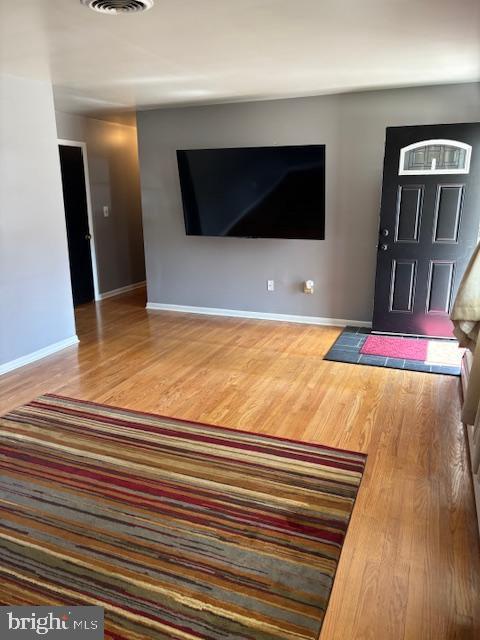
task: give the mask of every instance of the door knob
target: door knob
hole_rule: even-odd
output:
[[[91,240],[91,235],[90,233],[86,233],[85,235],[85,239],[87,240]]]
[[[379,248],[383,251],[387,251],[388,249],[388,245],[386,244],[381,244]]]
[[[389,236],[389,230],[385,228],[381,230],[381,235],[385,237]]]

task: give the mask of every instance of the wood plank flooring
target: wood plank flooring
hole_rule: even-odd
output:
[[[81,345],[0,377],[0,409],[2,413],[46,391],[132,408],[366,452],[369,456],[365,475],[346,540],[320,640],[480,640],[480,552],[463,428],[459,422],[460,400],[459,378],[322,361],[322,357],[340,332],[338,328],[145,311],[143,291],[77,309],[77,327]]]

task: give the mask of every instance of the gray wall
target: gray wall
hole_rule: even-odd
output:
[[[57,146],[53,97],[50,84],[0,75],[0,365],[6,363],[74,336],[75,332],[59,162]]]
[[[145,269],[137,142],[136,127],[57,112],[56,114],[58,138],[86,142],[89,168],[95,243],[100,292],[106,292],[145,280]],[[106,219],[102,213],[104,204],[110,207],[110,216]]]
[[[162,109],[137,113],[147,273],[148,297],[150,302],[305,315],[357,320],[371,320],[385,128],[389,126],[480,120],[479,85],[468,84],[357,93],[307,98],[176,109]],[[175,149],[190,148],[325,143],[327,158],[326,241],[305,241],[186,237],[184,229]],[[312,278],[316,285],[313,297],[301,293],[301,281]],[[276,292],[265,291],[268,278],[276,279]]]

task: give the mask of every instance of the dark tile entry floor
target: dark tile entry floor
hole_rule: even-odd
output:
[[[324,358],[325,360],[398,369],[460,376],[460,367],[437,364],[432,364],[416,360],[400,359],[371,355],[360,354],[360,351],[366,339],[371,332],[369,328],[347,326],[328,352]]]

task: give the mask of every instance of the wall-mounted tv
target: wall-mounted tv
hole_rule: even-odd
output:
[[[303,239],[323,240],[325,236],[325,145],[309,145],[213,149],[178,150],[177,155],[186,231],[187,235]]]

